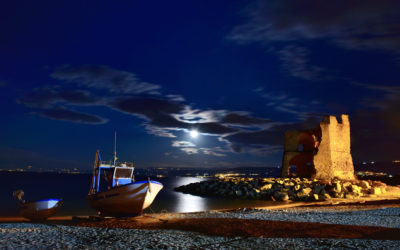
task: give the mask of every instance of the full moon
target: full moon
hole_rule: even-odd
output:
[[[190,132],[190,136],[193,138],[197,138],[198,136],[198,131],[196,130],[191,130]]]

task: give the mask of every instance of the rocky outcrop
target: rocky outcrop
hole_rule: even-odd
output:
[[[245,199],[257,199],[262,200],[285,201],[289,200],[296,201],[321,201],[328,200],[332,198],[347,198],[351,199],[360,197],[380,195],[386,192],[386,184],[376,181],[360,181],[356,180],[352,181],[345,181],[338,179],[334,179],[327,181],[322,181],[315,179],[295,178],[226,178],[222,179],[209,180],[196,183],[193,183],[175,188],[176,191],[202,196],[208,196],[225,197]]]

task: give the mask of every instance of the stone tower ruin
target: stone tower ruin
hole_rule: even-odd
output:
[[[282,177],[287,177],[295,167],[296,176],[321,179],[331,179],[335,177],[349,180],[354,179],[354,168],[350,150],[350,125],[348,115],[340,115],[341,122],[338,122],[335,116],[325,116],[317,128],[308,130],[298,131],[289,131],[285,132],[285,136],[284,153],[281,172]]]

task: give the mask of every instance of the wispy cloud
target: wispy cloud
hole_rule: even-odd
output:
[[[41,116],[44,117],[51,119],[65,121],[80,123],[91,124],[103,124],[107,122],[109,120],[93,115],[79,112],[71,110],[61,109],[63,108],[59,108],[55,109],[47,109],[36,112]]]
[[[179,149],[185,152],[185,153],[190,155],[194,154],[198,154],[199,150],[196,148],[188,147],[190,148],[181,148]]]
[[[267,106],[277,111],[291,114],[301,120],[305,120],[309,117],[311,113],[318,113],[321,109],[321,103],[317,100],[310,100],[306,103],[300,99],[296,97],[290,96],[289,94],[278,92],[269,92],[265,90],[261,87],[258,88],[253,91],[259,95],[266,100],[266,106]]]
[[[226,157],[227,155],[226,153],[230,152],[230,150],[224,149],[223,149],[220,147],[214,147],[212,148],[200,148],[200,149],[204,154],[219,157]]]
[[[268,150],[269,152],[272,149],[276,150],[276,147],[281,147],[283,143],[284,138],[283,137],[285,131],[308,129],[314,128],[318,125],[320,120],[318,120],[310,116],[307,120],[302,121],[298,123],[294,123],[276,124],[270,128],[261,130],[253,131],[243,131],[233,134],[221,137],[221,139],[226,141],[233,152],[240,153],[244,152],[257,153]]]
[[[284,69],[289,72],[292,76],[303,79],[308,80],[321,80],[323,77],[322,73],[324,73],[325,69],[321,67],[317,66],[311,64],[309,58],[309,51],[307,48],[293,45],[289,45],[277,51],[277,54],[281,62]]]
[[[178,95],[174,94],[176,95],[169,94],[171,95],[166,95],[166,96],[169,100],[178,102],[182,102],[186,101],[184,97],[180,95]]]
[[[114,69],[106,66],[92,65],[85,65],[83,66],[75,67],[65,66],[58,68],[51,76],[56,79],[73,82],[77,83],[80,86],[89,88],[106,90],[114,93],[127,94],[138,94],[149,93],[158,90],[162,86],[142,81],[134,74],[130,72]],[[157,94],[159,92],[153,92],[153,94]]]
[[[273,121],[269,119],[253,117],[249,112],[241,111],[237,111],[235,112],[231,112],[222,117],[221,122],[227,124],[245,126],[255,126],[269,124],[273,122]]]
[[[80,90],[65,90],[53,89],[45,87],[34,90],[22,98],[19,102],[29,107],[40,108],[51,108],[56,106],[56,104],[81,105],[93,105],[97,104],[101,102],[101,98],[97,98],[91,95],[88,91]]]
[[[187,141],[172,141],[172,147],[195,147],[196,145],[191,142]]]
[[[145,128],[148,134],[155,135],[155,136],[171,138],[175,138],[176,136],[172,133],[170,128],[163,128],[155,126],[149,125],[150,124],[145,124]]]
[[[243,43],[254,42],[272,43],[277,41],[284,42],[307,40],[327,39],[338,46],[353,49],[379,49],[399,52],[400,46],[399,40],[400,36],[400,24],[397,20],[400,13],[400,8],[396,0],[374,1],[376,0],[363,0],[332,2],[330,1],[320,2],[311,0],[307,0],[299,2],[273,0],[269,1],[258,1],[254,8],[250,8],[248,12],[249,19],[245,23],[235,27],[229,36],[230,39]]]
[[[296,2],[276,0],[260,1],[252,4],[247,10],[247,21],[233,28],[227,38],[240,44],[258,43],[267,47],[269,52],[277,55],[284,69],[289,72],[291,76],[306,80],[331,80],[336,78],[327,68],[317,65],[310,60],[311,51],[305,47],[311,42],[348,50],[368,50],[374,52],[378,50],[391,53],[398,58],[400,53],[400,25],[398,21],[400,14],[400,6],[396,0],[377,1],[373,0],[338,1],[326,1],[322,2],[311,0],[300,1]]]

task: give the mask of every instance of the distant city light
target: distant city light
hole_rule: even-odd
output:
[[[198,132],[197,130],[191,130],[190,132],[190,136],[193,138],[197,138],[199,133]]]

